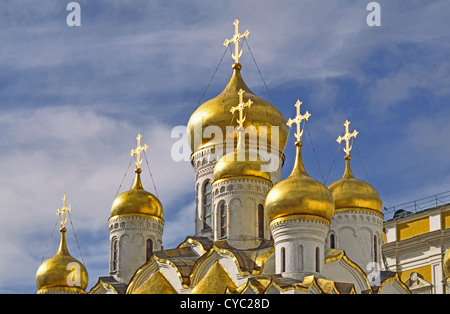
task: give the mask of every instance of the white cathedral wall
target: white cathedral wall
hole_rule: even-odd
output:
[[[194,169],[195,177],[196,208],[194,221],[195,223],[195,236],[203,236],[213,238],[212,229],[209,228],[205,229],[203,221],[204,217],[204,201],[203,203],[204,187],[205,184],[208,180],[212,185],[213,181],[213,174],[214,166],[217,161],[217,157],[221,154],[218,152],[217,154],[210,149],[212,148],[208,148],[195,152],[192,156],[192,164]]]
[[[359,294],[363,291],[371,289],[367,280],[367,276],[362,274],[359,270],[342,258],[336,260],[332,260],[325,263],[323,268],[322,273],[327,279],[332,280],[336,282],[341,282],[350,283],[354,284],[354,287],[357,294]]]
[[[195,209],[196,214],[194,219],[195,223],[195,235],[208,237],[212,239],[217,239],[213,228],[205,229],[203,224],[204,208],[203,196],[204,194],[204,184],[208,181],[213,184],[214,167],[216,163],[222,156],[222,148],[214,149],[210,147],[194,152],[191,157],[191,162],[193,166],[195,175],[196,211]],[[267,189],[267,185],[259,187],[255,186],[252,182],[251,186],[256,194],[261,191],[264,195],[264,199],[261,204],[264,204],[265,197],[272,186],[281,180],[281,171],[284,157],[283,153],[279,153],[278,161],[272,164],[277,166],[276,170],[270,173],[272,184]],[[218,205],[218,200],[215,200],[216,193],[212,193],[212,202]],[[265,231],[265,235],[269,233],[268,226]],[[259,196],[254,200],[259,202]],[[243,188],[247,189],[248,185]],[[211,224],[215,224],[213,220]],[[220,191],[222,194],[224,191]],[[266,236],[267,239],[270,236]]]
[[[324,264],[324,253],[325,241],[329,228],[327,224],[316,221],[309,221],[296,219],[282,222],[271,226],[271,230],[273,235],[275,248],[275,267],[276,273],[288,277],[300,279],[305,275],[313,274],[317,275],[320,274]]]
[[[331,221],[330,230],[329,235],[335,233],[335,248],[344,250],[347,257],[354,262],[366,273],[370,273],[374,267],[383,268],[381,257],[381,249],[383,221],[382,217],[374,213],[368,212],[353,212],[348,211],[344,212],[336,212]],[[327,245],[330,246],[330,240],[328,236]],[[374,243],[375,239],[376,235],[376,243]],[[376,244],[376,251],[374,246]]]
[[[114,276],[119,282],[128,283],[137,269],[145,263],[146,259],[146,253],[147,239],[151,239],[153,243],[153,251],[161,250],[162,244],[163,222],[151,218],[127,216],[123,216],[110,221],[110,275]],[[118,254],[116,271],[113,268],[113,242],[118,239]]]
[[[213,183],[213,219],[214,241],[226,238],[231,246],[242,249],[251,248],[258,246],[260,242],[259,233],[258,208],[260,204],[264,206],[265,199],[268,192],[271,187],[271,183],[266,180],[261,180],[250,177],[242,177],[237,179],[223,180]],[[227,211],[227,231],[224,237],[221,233],[221,204],[225,204]],[[264,215],[264,238],[269,239],[270,235],[267,218]]]

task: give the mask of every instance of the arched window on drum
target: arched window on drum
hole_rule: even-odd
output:
[[[207,180],[203,185],[203,229],[209,229],[211,226],[211,184],[209,180]]]

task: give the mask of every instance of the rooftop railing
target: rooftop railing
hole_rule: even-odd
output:
[[[446,191],[441,193],[404,203],[386,208],[383,209],[383,213],[385,217],[385,220],[389,219],[394,218],[396,212],[403,210],[403,212],[416,213],[428,209],[448,204],[450,203],[450,191]]]

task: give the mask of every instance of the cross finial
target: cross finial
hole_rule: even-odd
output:
[[[141,141],[142,135],[140,134],[138,134],[137,139],[137,145],[136,149],[132,149],[130,153],[131,156],[137,155],[136,162],[135,160],[136,168],[139,169],[142,162],[141,155],[140,155],[142,151],[146,151],[148,147],[147,143],[143,146],[141,146]]]
[[[235,63],[239,63],[239,58],[242,53],[242,49],[240,52],[239,49],[239,43],[240,39],[244,37],[248,38],[250,31],[246,30],[243,34],[239,34],[239,19],[236,19],[233,24],[235,25],[235,33],[232,39],[226,39],[224,43],[225,46],[228,47],[230,43],[235,43],[235,52],[236,53],[232,54],[232,57],[235,61]]]
[[[60,220],[61,225],[61,229],[65,228],[65,223],[67,222],[67,218],[65,217],[65,213],[70,211],[72,209],[72,205],[66,206],[66,202],[67,196],[65,195],[64,194],[62,198],[63,200],[63,206],[61,209],[57,210],[56,214],[59,216],[62,214],[61,221]]]
[[[293,119],[289,119],[287,123],[287,124],[290,128],[294,122],[297,124],[297,130],[295,134],[294,135],[297,140],[297,141],[301,141],[301,138],[303,134],[303,129],[300,129],[301,122],[304,120],[308,120],[311,115],[308,111],[303,115],[301,115],[300,111],[300,107],[302,103],[298,99],[295,105],[296,109],[297,116]]]
[[[239,97],[239,104],[236,106],[231,108],[230,111],[230,112],[234,114],[234,113],[237,109],[239,112],[239,118],[237,121],[240,127],[243,127],[243,124],[245,120],[245,117],[243,116],[243,112],[246,107],[250,108],[252,102],[250,99],[245,103],[244,104],[243,95],[245,91],[242,89],[240,89],[238,93]]]
[[[340,143],[344,140],[346,141],[346,147],[343,149],[346,154],[346,156],[349,156],[349,154],[352,148],[352,145],[349,145],[349,142],[352,137],[355,139],[358,133],[355,129],[352,133],[349,133],[349,125],[350,123],[347,119],[346,122],[344,124],[346,132],[343,137],[341,136],[338,137],[337,142]]]

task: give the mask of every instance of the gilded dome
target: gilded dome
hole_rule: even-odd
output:
[[[350,167],[350,154],[345,157],[346,161],[346,168],[343,177],[339,180],[329,185],[328,187],[332,194],[335,202],[335,206],[336,210],[355,209],[368,209],[380,212],[382,211],[382,201],[377,191],[368,183],[362,180],[355,178]]]
[[[214,167],[214,181],[235,177],[246,176],[251,176],[265,179],[271,181],[270,174],[264,167],[267,163],[261,159],[256,150],[249,149],[245,146],[243,138],[244,133],[240,130],[237,149],[221,157]]]
[[[162,220],[163,216],[163,209],[161,203],[156,196],[151,193],[144,190],[140,178],[141,168],[136,168],[136,176],[134,186],[129,190],[117,196],[114,200],[111,207],[111,217],[118,215],[138,214],[149,215]]]
[[[203,148],[215,145],[225,145],[226,138],[237,138],[236,132],[232,135],[227,133],[227,126],[232,126],[232,121],[233,117],[230,113],[230,109],[238,104],[239,100],[238,91],[242,89],[245,91],[243,97],[252,101],[252,110],[247,113],[244,128],[252,124],[257,130],[259,143],[267,143],[267,148],[271,149],[277,144],[280,152],[284,151],[288,135],[288,130],[284,116],[281,113],[274,105],[252,93],[243,80],[240,72],[241,66],[238,62],[233,65],[234,71],[228,84],[224,90],[216,97],[207,101],[197,108],[191,116],[187,125],[187,131],[189,142],[192,152],[196,151]],[[278,140],[276,144],[271,142],[271,126],[278,127]],[[208,137],[205,135],[210,131],[214,132],[214,128],[205,129],[209,127],[219,127],[222,133],[218,136],[213,133]]]
[[[444,254],[443,263],[443,270],[446,277],[450,277],[450,248],[448,249],[447,250],[445,256]]]
[[[57,253],[51,258],[42,263],[38,269],[36,275],[36,282],[38,290],[38,293],[59,292],[63,291],[73,293],[85,293],[88,283],[88,274],[84,265],[70,255],[67,248],[65,240],[65,230],[64,226],[61,230],[61,239],[59,248]]]
[[[311,216],[320,220],[325,220],[329,222],[334,214],[335,207],[332,195],[325,185],[309,176],[304,167],[302,159],[301,150],[302,143],[300,141],[296,143],[297,149],[295,165],[291,174],[286,179],[279,182],[270,190],[266,198],[265,207],[266,213],[269,221],[279,218],[284,218],[288,219],[295,216]]]

